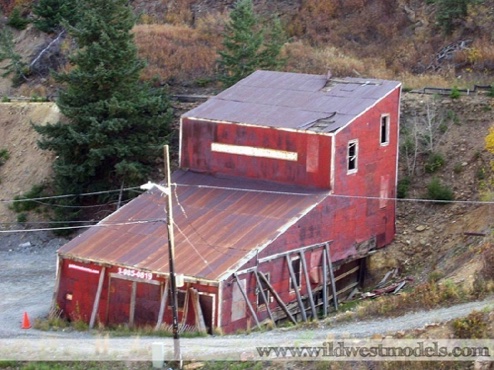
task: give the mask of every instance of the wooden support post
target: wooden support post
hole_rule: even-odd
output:
[[[295,273],[294,274],[293,268],[289,255],[285,256],[289,271],[292,283],[294,286],[297,299],[301,315],[304,322],[306,322],[307,318],[304,305],[303,304],[300,293],[300,287],[297,285]]]
[[[305,258],[305,255],[303,251],[299,251],[301,252],[299,253],[306,282],[308,296],[311,307],[312,313],[312,317],[317,320],[317,314],[316,310],[313,296],[311,286],[308,270]]]
[[[257,271],[257,273],[260,278],[266,285],[271,293],[272,294],[279,305],[286,314],[289,319],[295,324],[297,323],[297,322],[284,303],[281,298],[266,278],[263,273]]]
[[[194,309],[195,315],[195,321],[197,330],[202,333],[207,333],[207,330],[204,318],[200,304],[199,299],[199,295],[196,289],[191,287],[190,289],[189,287],[189,292],[191,296],[192,304]]]
[[[332,292],[335,309],[336,310],[338,310],[338,303],[336,287],[332,263],[329,248],[329,246],[326,242],[325,247],[325,251],[328,262],[329,269],[330,275],[330,280],[332,288]]]
[[[131,329],[134,325],[135,308],[136,302],[136,298],[137,282],[133,280],[132,284],[131,299],[129,313],[129,326]]]
[[[167,279],[163,290],[162,291],[162,295],[161,299],[160,306],[157,323],[155,327],[155,331],[159,330],[161,326],[163,318],[164,312],[165,314],[167,299],[168,295],[168,291],[169,279]]]
[[[264,292],[263,287],[260,281],[258,274],[255,272],[254,274],[256,278],[256,283],[262,298],[265,303],[266,307],[266,309],[271,320],[276,327],[275,321],[269,306],[269,302]]]
[[[100,296],[101,296],[104,279],[106,271],[106,268],[103,266],[100,272],[100,274],[98,286],[94,302],[89,324],[89,328],[92,329],[94,326],[100,300]]]
[[[248,298],[247,294],[243,288],[239,281],[238,276],[235,272],[234,274],[233,274],[235,278],[240,291],[242,294],[252,315],[255,320],[257,326],[260,330],[261,327],[254,309],[253,308]]]
[[[328,299],[327,274],[328,274],[327,267],[327,259],[325,251],[323,249],[322,258],[322,265],[323,285],[322,293],[323,305],[323,314],[325,318],[328,314],[328,307],[327,303]]]
[[[57,313],[57,301],[58,291],[59,289],[62,270],[63,259],[58,255],[57,258],[57,265],[56,278],[55,285],[52,298],[52,303],[50,313],[50,315],[56,315]]]

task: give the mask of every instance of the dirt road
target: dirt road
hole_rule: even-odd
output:
[[[56,250],[65,240],[59,239],[48,241],[43,248],[37,246],[41,241],[31,236],[28,246],[26,239],[12,236],[0,238],[0,360],[70,360],[150,360],[153,343],[163,343],[167,351],[167,355],[171,357],[172,340],[168,338],[146,337],[108,338],[95,334],[75,332],[45,332],[34,329],[21,329],[23,312],[27,312],[32,320],[48,313],[52,297],[55,278]],[[301,343],[320,344],[329,338],[369,338],[376,334],[381,334],[423,327],[427,324],[441,322],[464,316],[474,310],[494,307],[494,297],[480,302],[472,302],[425,312],[410,313],[401,317],[338,324],[333,326],[322,323],[312,329],[278,329],[267,332],[202,338],[181,338],[184,357],[188,359],[239,359],[255,352],[257,346],[290,345],[297,345]]]

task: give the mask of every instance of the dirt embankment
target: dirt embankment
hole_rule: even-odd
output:
[[[0,103],[0,149],[7,149],[10,158],[0,168],[0,200],[12,200],[14,196],[22,194],[30,190],[32,186],[45,182],[52,174],[51,166],[54,156],[49,152],[40,150],[37,145],[39,135],[33,130],[31,123],[43,124],[49,122],[57,122],[60,114],[57,106],[53,103],[26,103],[17,102],[13,103]],[[13,222],[16,218],[15,214],[8,209],[9,202],[0,202],[0,222]]]

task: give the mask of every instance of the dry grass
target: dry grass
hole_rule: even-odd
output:
[[[213,35],[212,26],[209,33],[183,25],[136,25],[134,29],[136,43],[138,46],[139,56],[147,61],[148,65],[144,71],[143,78],[149,80],[157,78],[164,82],[170,81],[179,82],[187,82],[209,77],[213,75],[217,56],[216,51],[219,46],[218,35]]]

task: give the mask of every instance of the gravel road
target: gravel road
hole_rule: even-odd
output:
[[[42,241],[27,241],[16,238],[1,238],[0,244],[0,359],[26,360],[35,358],[40,360],[53,359],[109,359],[100,356],[110,356],[110,359],[140,360],[144,359],[149,360],[153,342],[164,343],[166,348],[172,348],[172,340],[168,338],[143,337],[139,338],[102,338],[88,333],[68,332],[44,332],[33,329],[21,329],[23,313],[27,312],[32,321],[37,317],[45,316],[48,312],[52,297],[55,277],[56,251],[66,240],[56,239],[44,243],[44,247],[40,247]],[[237,359],[244,353],[255,350],[256,346],[291,345],[305,341],[320,343],[329,338],[369,338],[375,334],[382,334],[422,327],[428,324],[441,322],[464,316],[474,310],[494,307],[494,297],[483,301],[474,302],[428,311],[410,313],[401,317],[327,325],[322,323],[315,328],[294,330],[290,329],[278,329],[263,333],[255,332],[251,334],[201,338],[181,338],[184,356],[216,358],[227,353]]]

